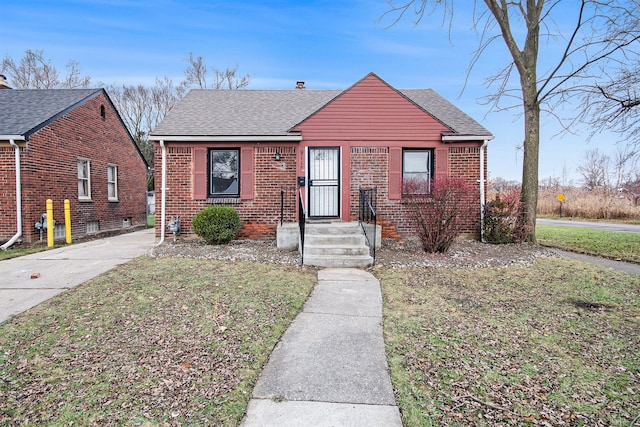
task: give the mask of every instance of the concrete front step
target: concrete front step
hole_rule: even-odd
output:
[[[313,234],[325,234],[333,235],[356,234],[360,234],[361,230],[360,225],[356,222],[335,222],[323,223],[309,222],[306,223],[305,232],[306,235]]]
[[[317,245],[350,246],[359,246],[366,245],[366,239],[363,234],[306,234],[305,237],[307,244]]]
[[[328,256],[333,255],[337,256],[360,255],[369,255],[369,248],[365,245],[338,245],[324,244],[320,245],[316,244],[309,244],[305,241],[305,255],[326,255]]]
[[[366,255],[335,256],[325,255],[307,255],[305,251],[304,261],[304,265],[308,265],[321,267],[340,268],[363,268],[371,266],[373,262],[372,256]]]
[[[338,267],[358,268],[371,266],[374,260],[369,255],[369,249],[359,224],[355,223],[307,223],[305,233],[305,243],[304,264],[323,267]]]

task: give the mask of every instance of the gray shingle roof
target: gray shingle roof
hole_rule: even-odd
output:
[[[170,111],[151,134],[158,136],[174,135],[185,136],[234,136],[238,135],[259,136],[275,136],[290,135],[287,130],[303,120],[342,92],[337,90],[192,90]]]
[[[64,114],[78,104],[100,93],[103,89],[26,89],[22,90],[0,90],[0,135],[21,135],[26,137],[59,116]]]
[[[491,132],[489,131],[453,104],[431,89],[401,89],[400,92],[430,114],[452,129],[455,134],[463,135],[484,136],[492,136]]]
[[[192,90],[166,115],[164,119],[152,132],[152,136],[156,138],[163,136],[283,136],[290,135],[289,130],[342,93],[342,90]],[[491,136],[490,132],[481,125],[431,89],[411,89],[398,91],[459,135]]]

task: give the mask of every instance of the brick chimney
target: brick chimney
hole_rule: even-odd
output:
[[[306,89],[305,84],[305,82],[303,81],[297,81],[296,84],[296,89]]]
[[[6,80],[6,76],[1,74],[0,75],[0,90],[3,89],[12,89],[8,84]]]

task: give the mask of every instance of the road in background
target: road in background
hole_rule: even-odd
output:
[[[537,224],[553,226],[560,226],[576,228],[583,228],[606,231],[624,232],[635,233],[640,233],[640,225],[599,222],[563,220],[539,218],[536,222]]]

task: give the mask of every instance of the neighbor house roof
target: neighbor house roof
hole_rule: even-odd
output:
[[[161,123],[152,132],[152,139],[160,139],[165,136],[179,137],[258,136],[291,136],[291,129],[344,92],[343,90],[310,90],[306,89],[276,90],[213,90],[199,89],[190,91],[165,117]],[[453,134],[491,137],[491,133],[476,121],[431,89],[396,90],[416,105],[451,129]]]
[[[65,114],[80,104],[102,92],[102,89],[26,89],[22,90],[0,90],[0,136],[6,135],[21,136],[27,138],[33,133],[59,117]]]

